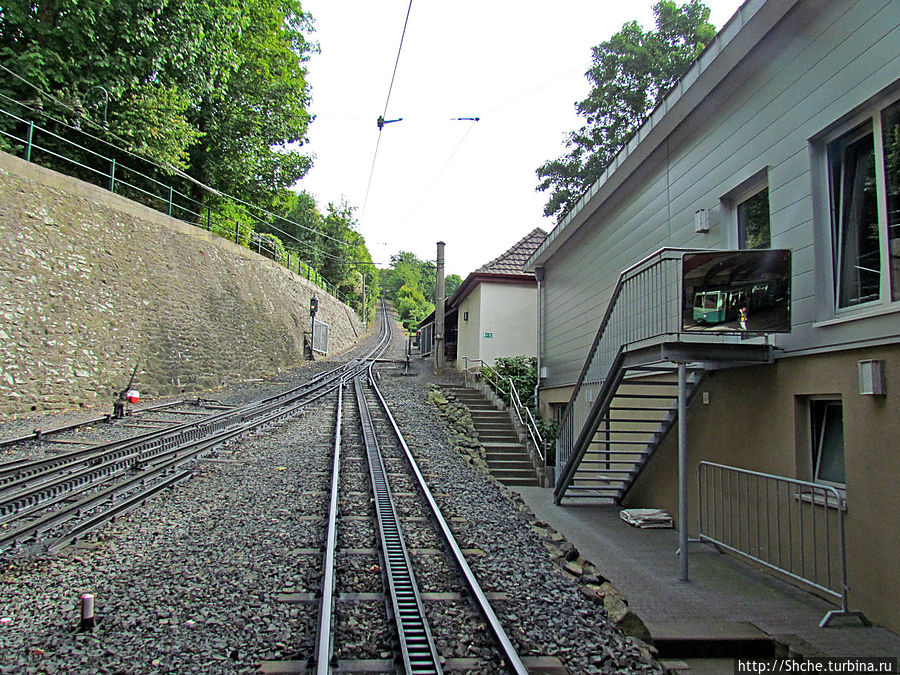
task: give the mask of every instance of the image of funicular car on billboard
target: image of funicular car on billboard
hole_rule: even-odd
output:
[[[791,254],[789,250],[761,250],[721,251],[685,254],[682,261],[682,329],[687,332],[750,332],[761,333],[790,331],[790,300]]]

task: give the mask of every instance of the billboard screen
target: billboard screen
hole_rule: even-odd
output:
[[[791,332],[790,298],[791,282],[791,251],[778,249],[704,252],[685,254],[682,261],[682,331],[687,332],[741,333],[778,333]]]

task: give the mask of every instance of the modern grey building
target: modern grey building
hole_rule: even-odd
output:
[[[896,631],[900,629],[900,515],[895,489],[900,469],[900,14],[898,1],[747,0],[570,214],[562,219],[527,264],[541,279],[539,332],[542,412],[562,421],[557,462],[557,500],[600,499],[632,506],[663,507],[675,514],[684,503],[680,528],[740,552]],[[700,258],[683,259],[700,251],[783,249],[790,252],[790,273],[782,288],[772,278],[719,274],[732,288],[693,285],[683,280]],[[790,318],[788,332],[770,333],[771,326],[752,323],[762,300],[767,295],[770,309]],[[704,330],[694,330],[706,304],[723,312]],[[678,494],[679,440],[687,493]],[[677,404],[687,406],[679,439]]]

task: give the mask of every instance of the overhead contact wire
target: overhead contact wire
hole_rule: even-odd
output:
[[[399,61],[411,11],[412,4],[412,0],[410,0],[405,18],[402,32],[395,62],[383,112],[380,120],[383,121],[386,117],[390,99],[399,63]],[[378,136],[374,153],[365,195],[362,211],[360,218],[362,219],[365,215],[368,199],[374,173],[383,125],[379,124]]]

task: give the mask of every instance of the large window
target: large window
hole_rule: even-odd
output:
[[[829,181],[836,304],[839,309],[870,303],[900,300],[900,101],[875,114],[871,118],[828,144]]]

